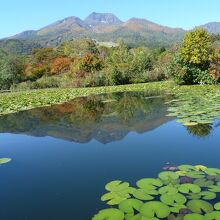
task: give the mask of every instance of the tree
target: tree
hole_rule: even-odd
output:
[[[76,39],[78,40],[74,40],[66,42],[65,42],[58,47],[57,51],[62,54],[66,56],[75,57],[83,57],[88,54],[97,54],[98,52],[97,46],[95,41],[94,40],[86,39]]]
[[[57,58],[52,62],[51,67],[51,73],[54,74],[60,74],[65,73],[70,71],[70,67],[72,62],[72,59],[67,57],[59,57]]]
[[[176,81],[180,84],[212,84],[218,81],[220,75],[211,69],[213,63],[216,59],[216,55],[214,50],[212,46],[211,36],[206,30],[199,28],[187,33],[186,34],[183,40],[181,47],[178,52],[174,56],[172,60],[168,69],[168,74]]]
[[[20,82],[22,73],[23,71],[23,65],[22,60],[16,57],[6,56],[0,59],[0,90],[3,89],[9,89],[11,85],[16,83]]]
[[[212,59],[214,54],[211,45],[211,37],[209,33],[205,30],[200,28],[187,33],[186,34],[184,38],[180,52],[181,57],[186,64],[198,65],[204,68],[206,68],[209,66],[210,62]]]

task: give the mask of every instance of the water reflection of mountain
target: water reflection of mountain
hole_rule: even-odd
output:
[[[165,104],[167,97],[151,97],[153,94],[135,93],[121,93],[119,94],[106,95],[78,98],[71,102],[60,105],[56,105],[51,107],[36,109],[0,117],[0,132],[28,134],[34,136],[49,136],[81,143],[86,143],[93,139],[95,139],[103,144],[122,139],[131,131],[142,133],[152,130],[172,119],[165,116],[167,113],[167,108]]]

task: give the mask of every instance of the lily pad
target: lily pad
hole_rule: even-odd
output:
[[[140,188],[145,189],[149,189],[151,186],[153,190],[154,189],[157,187],[161,187],[163,184],[161,180],[159,179],[149,178],[145,178],[140,180],[135,184]]]
[[[197,171],[191,171],[187,173],[186,176],[189,177],[196,179],[200,179],[205,177],[203,176],[205,176],[203,172]]]
[[[194,213],[195,214],[187,214],[184,218],[184,220],[206,220],[206,218],[202,215]]]
[[[202,165],[196,165],[195,168],[196,171],[204,171],[208,169],[206,166]]]
[[[140,208],[143,204],[143,202],[139,200],[135,199],[129,199],[122,201],[119,205],[119,209],[125,213],[134,215],[135,210],[138,211],[140,211]]]
[[[198,186],[194,184],[187,183],[185,184],[181,184],[179,188],[179,192],[187,194],[192,192],[193,193],[199,193],[201,190],[202,189]]]
[[[125,217],[126,220],[160,220],[157,218],[148,218],[144,216],[139,213],[140,214],[135,215],[127,214]]]
[[[193,212],[198,214],[202,214],[203,212],[205,213],[209,213],[213,211],[213,206],[209,203],[205,201],[201,200],[192,200],[187,203],[187,207]]]
[[[201,195],[197,193],[191,193],[186,196],[186,197],[191,200],[197,200],[201,198]]]
[[[220,173],[220,169],[216,168],[209,168],[205,170],[205,173],[208,175],[212,176],[219,175]]]
[[[188,208],[184,205],[175,205],[171,207],[170,206],[170,211],[173,213],[179,213],[181,209],[183,209]]]
[[[167,181],[172,180],[176,180],[180,177],[174,172],[169,171],[166,171],[159,173],[159,178],[162,180]]]
[[[157,201],[151,201],[153,202],[148,202],[143,205],[140,210],[140,213],[144,216],[150,218],[155,218],[155,217],[160,219],[161,218],[165,218],[169,216],[170,212],[170,208],[166,205],[161,202]]]
[[[207,191],[202,191],[204,192],[200,192],[199,194],[201,197],[201,199],[206,200],[212,200],[216,198],[216,193]]]
[[[12,159],[10,158],[0,158],[0,165],[3,164],[5,164],[11,162]]]
[[[195,184],[201,187],[207,187],[212,185],[215,183],[211,180],[207,180],[204,178],[200,179],[196,179],[194,182],[194,184]]]
[[[110,192],[105,194],[101,197],[101,201],[105,201],[106,202],[107,200],[107,204],[110,205],[117,205],[121,203],[123,201],[131,197],[129,193],[121,192]]]
[[[188,171],[176,171],[175,173],[179,176],[181,177],[182,176],[186,176],[187,172]]]
[[[215,210],[216,210],[220,211],[220,202],[216,203],[214,206]]]
[[[209,191],[219,193],[220,191],[220,185],[212,185],[214,186],[209,186],[208,189]]]
[[[181,205],[185,204],[187,200],[182,194],[178,193],[174,194],[163,194],[160,198],[161,202],[162,202],[167,205],[173,206],[177,205],[175,204]]]
[[[95,215],[92,219],[93,220],[124,220],[124,213],[120,210],[112,208],[108,209],[106,209],[99,211],[99,213]]]
[[[195,169],[195,167],[191,165],[184,165],[186,164],[178,166],[178,169],[182,171],[186,171],[187,172],[196,170]]]
[[[136,190],[131,194],[137,199],[149,201],[147,200],[152,200],[155,198],[147,192],[149,192],[149,191],[145,189],[138,189]]]
[[[159,189],[159,194],[162,194],[160,195],[165,194],[174,194],[178,193],[178,189],[175,187],[171,185],[166,186],[162,187]]]
[[[220,212],[219,211],[216,211],[209,213],[205,215],[205,219],[208,220],[220,220]]]
[[[129,183],[120,181],[121,180],[114,180],[116,181],[112,181],[105,186],[105,189],[109,191],[121,191],[128,188],[129,187]]]

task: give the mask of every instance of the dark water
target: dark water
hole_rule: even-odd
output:
[[[212,167],[220,167],[220,128],[217,121],[211,125],[196,126],[188,128],[176,122],[175,118],[167,117],[167,107],[165,103],[170,97],[144,93],[124,93],[118,94],[97,96],[85,98],[78,98],[69,103],[0,117],[0,157],[11,157],[14,161],[0,167],[0,180],[1,192],[0,219],[7,220],[90,220],[92,216],[105,206],[100,200],[100,196],[105,192],[104,187],[107,182],[118,179],[134,184],[136,180],[145,177],[156,177],[166,162],[177,164],[202,164]]]

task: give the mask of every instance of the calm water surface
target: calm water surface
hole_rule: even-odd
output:
[[[0,157],[11,157],[14,161],[0,167],[1,185],[1,193],[0,220],[89,220],[101,209],[106,207],[99,197],[105,192],[104,187],[107,182],[118,179],[134,184],[138,179],[145,177],[155,177],[160,172],[162,167],[168,162],[176,164],[202,164],[212,167],[220,167],[220,128],[217,120],[211,125],[192,126],[188,128],[177,122],[175,118],[167,117],[167,107],[165,103],[170,97],[146,93],[121,93],[110,95],[95,96],[84,98],[78,98],[69,103],[19,113],[0,117]]]

